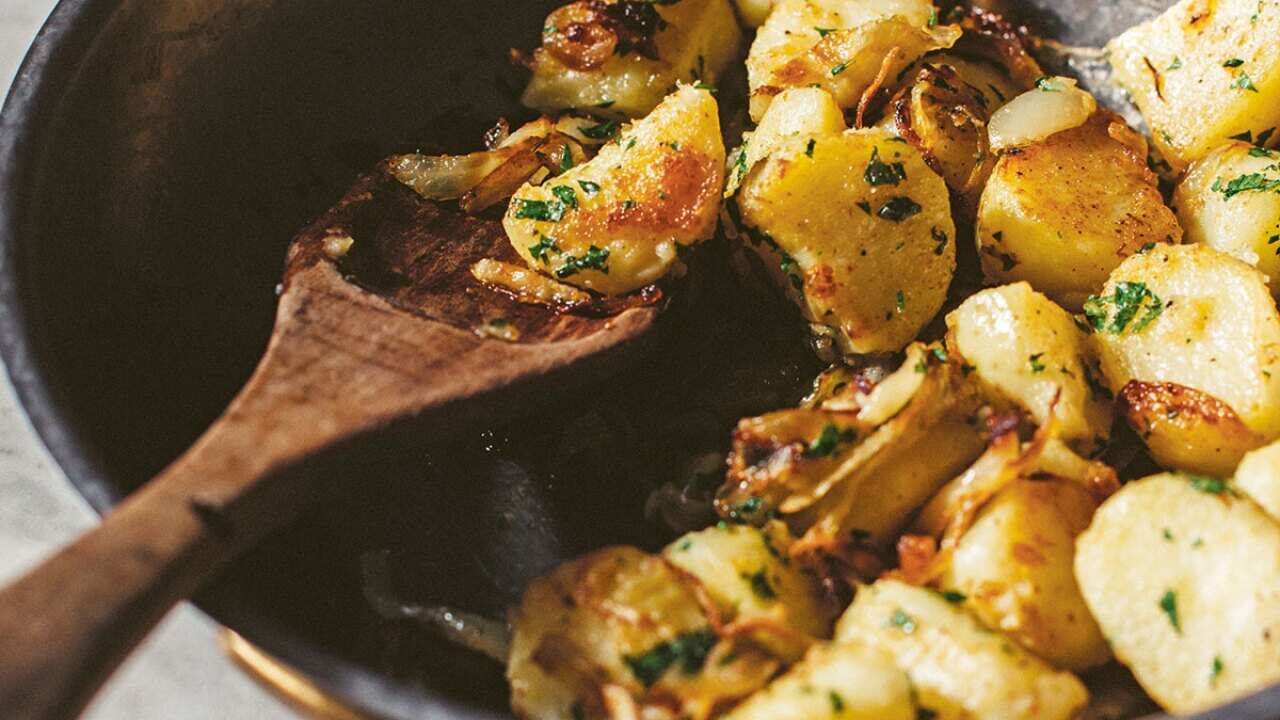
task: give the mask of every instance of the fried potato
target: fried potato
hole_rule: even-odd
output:
[[[674,4],[628,1],[613,3],[574,2],[554,11],[546,21],[541,45],[528,62],[533,74],[521,100],[526,106],[545,113],[579,110],[607,117],[637,118],[650,113],[679,82],[715,84],[731,63],[740,57],[743,36],[729,0],[683,0]]]
[[[1087,693],[1082,683],[1069,673],[1056,671],[1002,636],[986,629],[972,616],[937,592],[892,580],[882,580],[858,590],[854,603],[837,624],[837,642],[860,642],[888,651],[916,688],[918,707],[934,712],[940,718],[983,718],[987,720],[1068,720],[1087,703]]]
[[[623,129],[614,142],[605,145],[595,158],[539,185],[526,184],[514,196],[502,223],[515,249],[529,265],[567,283],[611,296],[640,288],[663,277],[677,260],[677,249],[712,237],[717,223],[724,176],[725,155],[715,100],[709,92],[686,86],[676,91],[647,117]]]
[[[935,8],[926,0],[780,0],[755,38],[747,59],[751,117],[758,122],[763,117],[774,97],[786,88],[816,85],[830,91],[842,108],[855,108],[865,92],[881,78],[891,79],[928,51],[952,46],[962,33],[956,26],[929,26]]]
[[[1174,194],[1174,205],[1189,242],[1201,243],[1222,251],[1254,266],[1268,276],[1272,295],[1280,298],[1280,151],[1269,151],[1241,142],[1232,142],[1218,148],[1193,164]]]
[[[1081,331],[1067,312],[1023,282],[982,291],[968,298],[961,306],[947,316],[948,348],[974,369],[974,378],[990,393],[1025,409],[1036,423],[1043,426],[1052,420],[1061,437],[1090,452],[1100,449],[1111,433],[1112,409],[1107,397],[1096,392],[1089,381],[1095,372],[1094,349],[1087,334]]]
[[[1081,126],[1051,135],[1042,141],[1002,154],[982,194],[975,231],[984,274],[994,284],[1025,281],[1069,310],[1078,310],[1089,295],[1096,293],[1120,262],[1150,243],[1179,243],[1183,234],[1173,213],[1164,203],[1154,174],[1148,169],[1144,142],[1116,116],[1102,111]]]
[[[914,148],[884,130],[871,129],[783,141],[748,177],[738,196],[742,222],[749,228],[748,236],[778,281],[812,322],[835,329],[837,345],[847,354],[900,351],[935,316],[945,299],[956,265],[955,231],[946,187]]]
[[[828,718],[846,720],[917,720],[916,708],[908,677],[895,666],[892,656],[882,650],[854,643],[830,643],[814,647],[800,663],[726,716],[723,720],[818,720]]]
[[[759,629],[751,634],[762,645],[789,661],[797,660],[812,641],[830,637],[835,611],[829,604],[816,577],[790,561],[788,554],[793,540],[783,523],[773,522],[762,528],[726,523],[678,538],[664,549],[663,554],[671,564],[696,577],[732,623],[745,629]]]
[[[1275,128],[1280,125],[1280,46],[1274,39],[1280,36],[1280,0],[1182,0],[1156,19],[1130,29],[1108,44],[1115,80],[1127,90],[1147,121],[1158,149],[1175,170],[1181,170],[1229,139],[1239,136],[1274,146],[1280,141]]]
[[[1274,519],[1280,520],[1280,440],[1246,454],[1235,472],[1235,484]]]
[[[746,133],[742,144],[731,157],[729,175],[725,197],[733,196],[753,168],[787,140],[797,138],[814,138],[842,133],[847,128],[843,113],[831,94],[820,88],[793,88],[784,91],[774,100],[771,111],[765,114],[754,132]]]
[[[519,716],[531,720],[562,720],[569,717],[601,718],[617,716],[605,708],[644,706],[653,695],[663,697],[661,707],[670,708],[674,704],[683,717],[705,718],[721,703],[744,697],[764,685],[777,669],[777,662],[750,647],[739,647],[718,637],[714,609],[703,606],[698,582],[662,559],[633,548],[606,548],[569,563],[534,581],[527,589],[521,605],[512,618],[513,634],[507,673],[512,691],[512,707]]]
[[[1083,601],[1074,576],[1075,537],[1087,527],[1098,504],[1079,483],[1060,480],[1019,480],[1003,490],[984,508],[973,526],[962,536],[940,581],[942,587],[965,596],[964,605],[991,629],[1007,635],[1029,651],[1059,667],[1080,671],[1107,662],[1112,654]]]
[[[1181,714],[1203,710],[1280,681],[1280,664],[1275,662],[1280,642],[1280,525],[1223,481],[1204,477],[1163,474],[1132,482],[1102,505],[1088,530],[1078,540],[1075,569],[1084,598],[1119,660],[1130,668],[1145,690],[1166,709]]]
[[[1102,293],[1084,306],[1098,344],[1102,371],[1111,390],[1119,395],[1132,423],[1163,466],[1229,475],[1244,452],[1280,436],[1280,316],[1260,272],[1238,260],[1204,245],[1159,246],[1126,260],[1113,274]],[[1141,384],[1126,388],[1134,380]]]

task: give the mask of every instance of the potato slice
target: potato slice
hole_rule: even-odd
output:
[[[1075,537],[1087,527],[1098,504],[1080,483],[1058,480],[1036,481],[1021,479],[1002,491],[984,509],[973,526],[963,535],[940,582],[943,588],[963,594],[965,606],[990,628],[1008,635],[1029,651],[1059,667],[1080,671],[1107,662],[1112,654],[1083,601],[1074,576]]]
[[[544,26],[542,47],[533,52],[529,64],[533,74],[521,100],[526,106],[548,114],[577,109],[608,117],[641,117],[652,111],[679,82],[715,84],[729,65],[740,56],[743,36],[729,0],[684,0],[672,4],[623,0],[609,3],[574,2],[551,13]]]
[[[532,720],[560,720],[571,717],[598,719],[617,716],[605,707],[642,707],[652,695],[660,695],[665,708],[677,707],[688,718],[707,718],[716,706],[744,697],[765,685],[779,664],[761,652],[718,637],[713,610],[703,606],[699,583],[662,559],[628,547],[606,548],[566,564],[530,584],[512,620],[513,634],[507,671],[512,693],[512,707],[520,717]]]
[[[1280,139],[1275,128],[1280,125],[1280,43],[1280,0],[1182,0],[1156,19],[1127,30],[1108,45],[1115,80],[1129,92],[1151,129],[1156,145],[1174,170],[1181,170],[1228,139],[1240,136],[1274,146]]]
[[[1083,125],[1001,156],[981,197],[976,234],[984,274],[994,284],[1024,280],[1069,310],[1077,310],[1089,295],[1097,292],[1120,261],[1151,243],[1179,243],[1183,234],[1172,211],[1164,205],[1154,174],[1148,169],[1144,143],[1116,116],[1102,111]]]
[[[1105,394],[1099,394],[1091,384],[1096,358],[1089,339],[1068,313],[1024,282],[977,292],[947,317],[948,347],[974,369],[976,379],[993,395],[1010,401],[1026,410],[1038,425],[1045,425],[1052,419],[1061,437],[1074,442],[1087,454],[1102,448],[1110,434],[1113,410]]]
[[[837,625],[837,642],[861,642],[888,651],[913,683],[919,706],[946,718],[982,718],[986,720],[1068,720],[1088,702],[1086,688],[1070,673],[1058,672],[1005,638],[984,628],[975,618],[936,592],[892,580],[883,580],[859,589],[853,604]]]
[[[812,641],[830,637],[835,611],[828,603],[816,578],[790,561],[787,554],[793,541],[784,524],[774,521],[763,528],[727,523],[682,536],[665,548],[663,554],[671,564],[697,577],[727,618],[744,629],[759,628],[751,634],[761,644],[788,661],[797,660]]]
[[[752,169],[787,140],[800,137],[809,138],[838,134],[847,128],[842,110],[828,92],[820,88],[792,88],[784,91],[776,98],[754,132],[745,133],[742,145],[732,154],[725,198],[734,195]]]
[[[811,321],[835,329],[837,345],[847,354],[900,351],[935,316],[945,299],[956,265],[955,231],[946,187],[914,148],[884,130],[871,129],[785,141],[750,176],[738,195],[742,221],[750,228],[748,235],[780,283]]]
[[[677,249],[712,237],[717,223],[724,176],[725,155],[715,100],[710,93],[686,85],[666,99],[651,115],[626,128],[593,159],[537,186],[527,184],[514,195],[503,223],[514,248],[530,266],[573,285],[609,295],[625,293],[661,279],[677,260]]]
[[[723,720],[818,720],[827,718],[845,720],[918,720],[911,686],[906,675],[894,665],[893,657],[883,650],[855,643],[830,643],[813,648],[799,664],[727,715]]]
[[[1238,260],[1204,245],[1159,246],[1126,260],[1113,274],[1101,295],[1090,300],[1085,308],[1098,342],[1102,371],[1112,391],[1119,395],[1131,381],[1155,385],[1127,390],[1122,398],[1131,411],[1150,421],[1134,423],[1161,464],[1175,468],[1210,469],[1227,475],[1245,451],[1280,436],[1280,316],[1260,272]],[[1212,465],[1206,468],[1195,465],[1197,458]],[[1256,435],[1256,440],[1240,440],[1249,433]]]
[[[1270,151],[1240,142],[1232,142],[1220,147],[1193,164],[1174,194],[1174,204],[1188,241],[1205,244],[1251,264],[1268,276],[1272,295],[1280,298],[1280,151]]]
[[[1118,658],[1129,667],[1147,692],[1166,709],[1181,714],[1204,710],[1280,681],[1280,663],[1275,662],[1280,646],[1280,525],[1223,481],[1203,477],[1162,474],[1130,483],[1101,506],[1090,528],[1078,539],[1075,569],[1083,595]]]
[[[956,26],[930,26],[935,10],[928,0],[780,0],[758,33],[747,58],[751,117],[759,122],[775,96],[785,88],[817,85],[831,92],[842,108],[856,108],[864,92],[882,77],[891,79],[926,52],[952,46],[962,33]]]
[[[1235,472],[1235,485],[1246,494],[1275,519],[1280,520],[1280,440],[1247,453]]]

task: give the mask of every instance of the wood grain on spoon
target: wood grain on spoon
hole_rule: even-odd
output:
[[[490,420],[568,386],[601,376],[652,327],[661,309],[655,293],[615,313],[570,313],[522,303],[478,285],[467,270],[480,257],[513,257],[499,220],[462,215],[454,206],[427,202],[380,169],[361,179],[340,203],[300,234],[291,247],[274,332],[259,368],[225,413],[186,454],[116,509],[100,525],[0,593],[0,714],[7,720],[59,720],[77,716],[106,677],[174,604],[193,593],[239,552],[292,519],[318,491],[303,472],[288,471],[319,451],[404,419],[434,439],[475,422]],[[497,320],[518,330],[518,342],[502,341],[475,331]],[[347,237],[356,240],[341,265],[331,258],[347,246]]]

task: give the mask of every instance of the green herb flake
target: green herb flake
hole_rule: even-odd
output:
[[[1163,313],[1163,301],[1142,282],[1119,282],[1112,296],[1092,296],[1085,301],[1084,310],[1090,324],[1097,331],[1105,330],[1116,335],[1123,333],[1146,305],[1146,312],[1131,326],[1134,334],[1140,333]],[[1116,311],[1112,318],[1108,305],[1114,306]]]
[[[931,28],[938,26],[939,20],[938,13],[936,8],[931,7],[930,12],[927,23],[927,26]]]
[[[1229,200],[1239,194],[1246,192],[1269,192],[1280,191],[1280,178],[1272,178],[1263,173],[1249,173],[1237,177],[1223,184],[1221,178],[1216,178],[1211,186],[1211,191],[1223,193],[1224,199]]]
[[[1251,147],[1248,152],[1249,156],[1253,157],[1270,159],[1276,157],[1276,153],[1263,147]]]
[[[872,215],[872,209],[870,204],[866,201],[858,201],[855,205],[868,215]]]
[[[589,127],[584,128],[580,131],[585,137],[596,140],[608,140],[616,137],[620,129],[619,122],[611,120]]]
[[[1164,612],[1173,628],[1181,635],[1181,630],[1177,604],[1177,597],[1175,592],[1170,589],[1165,592],[1159,601],[1159,607]]]
[[[1035,87],[1043,92],[1061,92],[1061,87],[1057,85],[1054,78],[1049,76],[1041,76],[1035,80]]]
[[[836,424],[828,423],[822,430],[818,437],[810,443],[803,453],[804,457],[811,459],[834,456],[838,450],[840,445],[852,442],[856,437],[856,431],[852,429],[841,430]]]
[[[948,361],[949,356],[945,348],[939,346],[935,346],[930,349],[931,354],[939,361],[944,363]]]
[[[917,628],[917,624],[915,620],[902,609],[896,609],[890,619],[890,625],[899,629],[905,634],[912,634]]]
[[[1259,91],[1247,73],[1242,72],[1230,86],[1232,88],[1258,93]]]
[[[1042,373],[1047,367],[1040,361],[1044,354],[1043,352],[1039,353],[1036,353],[1029,356],[1029,362],[1032,372],[1036,374]]]
[[[560,250],[555,239],[545,235],[539,242],[527,248],[534,259],[545,264],[549,264],[548,254],[553,252],[559,254]]]
[[[595,108],[606,109],[611,107],[615,104],[616,100],[609,99],[596,104]]]
[[[1210,685],[1214,687],[1225,668],[1224,663],[1220,656],[1215,656],[1212,662],[1210,676]]]
[[[1176,56],[1175,57],[1166,69],[1166,71],[1172,71],[1180,69],[1183,67],[1183,63],[1180,57]]]
[[[841,695],[832,689],[828,695],[833,713],[838,714],[842,714],[845,708],[845,703]]]
[[[1222,63],[1223,68],[1234,68],[1239,67],[1244,65],[1244,61],[1239,58],[1231,58]]]
[[[559,222],[565,214],[566,206],[561,201],[544,201],[516,199],[512,203],[514,212],[513,216],[517,219],[530,219],[538,221]]]
[[[949,590],[942,593],[943,598],[949,603],[954,604],[961,604],[967,600],[967,596],[963,593],[953,590]]]
[[[601,186],[595,182],[583,180],[579,180],[578,184],[587,196],[591,197],[599,193],[601,189]]]
[[[1186,475],[1193,489],[1203,493],[1218,495],[1229,492],[1230,489],[1225,480],[1208,476],[1196,475]]]
[[[565,264],[558,268],[555,273],[557,278],[562,279],[572,276],[589,269],[596,270],[607,275],[609,271],[607,264],[610,251],[591,245],[582,257],[571,256],[565,256]]]
[[[904,166],[901,162],[885,163],[879,158],[879,149],[874,147],[864,174],[864,179],[868,185],[874,186],[889,185],[897,186],[907,178]]]
[[[1172,541],[1175,539],[1173,534],[1171,530],[1167,527],[1162,529],[1162,536],[1164,540],[1168,541]]]
[[[772,586],[767,576],[766,570],[762,569],[752,574],[744,574],[743,577],[747,582],[758,599],[765,601],[771,601],[777,599],[777,593]]]
[[[567,208],[578,209],[578,201],[576,193],[571,186],[556,186],[551,189],[552,194],[556,196],[559,201]]]
[[[717,94],[718,92],[717,88],[703,81],[699,81],[694,85],[694,89],[706,91],[713,95]]]
[[[904,291],[900,289],[897,291],[895,299],[895,308],[898,313],[903,313],[906,308],[906,300]]]
[[[901,196],[890,199],[876,214],[880,217],[895,222],[900,222],[921,212],[923,208],[909,197]]]
[[[816,139],[810,139],[807,144],[805,152],[806,156],[812,159],[814,156],[814,151],[816,147]]]
[[[814,27],[813,29],[818,33],[821,38],[824,38],[828,35],[836,31],[835,29],[831,28]]]
[[[701,670],[711,650],[717,642],[717,637],[714,632],[708,629],[684,633],[670,641],[661,643],[644,653],[624,656],[623,660],[634,675],[647,688],[655,684],[671,667],[676,666],[687,675],[692,675]]]
[[[843,62],[831,68],[830,74],[834,77],[839,75],[848,69],[849,62]]]

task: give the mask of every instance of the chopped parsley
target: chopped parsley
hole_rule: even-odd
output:
[[[872,210],[869,202],[865,201],[858,201],[855,205],[868,215],[872,215]]]
[[[572,152],[569,146],[567,145],[562,147],[562,153],[560,165],[560,173],[562,174],[570,170],[574,167],[574,162]]]
[[[565,264],[556,270],[556,278],[563,279],[575,275],[585,270],[593,269],[607,275],[609,271],[607,264],[610,251],[606,249],[601,249],[592,244],[581,258],[570,255],[565,257]]]
[[[603,109],[606,109],[611,107],[615,104],[616,100],[609,99],[596,104],[595,107]]]
[[[820,37],[825,38],[829,34],[835,32],[835,29],[831,28],[814,27],[814,30],[818,33]]]
[[[1035,80],[1035,87],[1043,92],[1061,92],[1061,87],[1056,83],[1054,78],[1049,76],[1041,76]]]
[[[1163,313],[1163,304],[1160,298],[1142,282],[1122,282],[1117,284],[1113,296],[1091,296],[1084,304],[1085,313],[1091,326],[1098,331],[1104,330],[1117,335],[1124,332],[1146,304],[1146,311],[1132,327],[1132,333],[1140,333]],[[1109,313],[1108,304],[1114,305],[1116,312],[1108,324]]]
[[[729,511],[729,519],[736,522],[745,523],[748,517],[758,512],[764,504],[761,498],[752,496],[740,503],[730,506]]]
[[[917,626],[916,621],[902,609],[896,609],[890,619],[890,625],[899,629],[905,634],[911,634],[916,630]]]
[[[1244,61],[1239,58],[1232,58],[1225,61],[1222,66],[1225,68],[1235,68],[1244,65]]]
[[[651,687],[673,666],[677,666],[687,675],[692,675],[701,670],[711,650],[717,642],[717,637],[713,631],[708,629],[684,633],[672,640],[659,644],[643,654],[624,656],[623,660],[634,675],[646,687]]]
[[[747,154],[748,144],[744,141],[738,151],[736,159],[734,163],[735,183],[740,185],[748,171]]]
[[[565,203],[558,201],[544,201],[517,199],[513,201],[514,212],[513,214],[516,219],[530,219],[539,221],[558,222],[563,218],[566,208]]]
[[[1221,657],[1215,655],[1212,662],[1210,677],[1210,685],[1215,687],[1219,677],[1222,673],[1225,667]]]
[[[706,91],[714,95],[718,92],[717,88],[703,81],[698,81],[694,86],[695,89]]]
[[[810,139],[807,144],[805,155],[810,158],[813,158],[816,145],[816,139]]]
[[[1251,147],[1248,152],[1249,156],[1253,157],[1270,159],[1276,156],[1275,152],[1274,152],[1262,147]]]
[[[1234,82],[1229,86],[1234,89],[1239,89],[1258,93],[1259,91],[1247,73],[1241,72]]]
[[[878,217],[896,222],[900,222],[921,212],[923,207],[904,195],[890,199],[877,213]]]
[[[841,695],[832,689],[828,695],[833,712],[837,714],[843,713],[845,707],[845,703]]]
[[[873,148],[871,155],[863,177],[867,184],[872,186],[891,185],[896,186],[908,178],[907,177],[903,163],[897,162],[891,164],[883,162],[880,158],[878,148]]]
[[[906,300],[904,291],[900,289],[896,292],[895,305],[896,311],[900,313],[904,312],[906,308]]]
[[[762,569],[754,573],[748,575],[744,573],[743,579],[747,581],[756,597],[765,601],[771,601],[777,599],[777,594],[770,582],[767,576],[766,570]]]
[[[1196,475],[1187,475],[1189,481],[1193,489],[1203,493],[1219,495],[1229,492],[1230,489],[1225,480],[1206,476]]]
[[[1170,589],[1164,593],[1159,602],[1160,609],[1164,612],[1173,628],[1181,635],[1180,621],[1178,613],[1176,593]]]
[[[1272,178],[1263,173],[1249,173],[1237,177],[1229,181],[1224,185],[1221,178],[1216,178],[1211,187],[1211,191],[1223,193],[1224,198],[1228,200],[1243,192],[1271,192],[1280,191],[1280,178]]]
[[[816,458],[829,457],[835,455],[841,444],[851,442],[856,439],[856,431],[852,429],[841,430],[836,424],[828,423],[822,430],[818,437],[810,443],[803,453],[806,458]]]
[[[566,208],[578,209],[578,201],[576,193],[571,186],[555,186],[550,190]]]
[[[620,129],[619,121],[610,120],[590,127],[583,128],[581,132],[585,137],[596,140],[608,140],[616,137]]]
[[[528,247],[528,249],[532,257],[536,260],[545,264],[549,264],[548,254],[552,252],[559,254],[560,250],[555,239],[549,236],[544,236],[537,244]]]
[[[1183,63],[1180,57],[1175,56],[1171,63],[1166,69],[1166,71],[1172,71],[1180,69],[1183,67]]]
[[[1029,355],[1029,361],[1032,372],[1037,374],[1043,372],[1047,367],[1039,360],[1044,356],[1044,352]]]
[[[579,180],[578,184],[582,189],[585,194],[589,197],[593,196],[599,193],[601,189],[601,186],[595,182],[583,180]]]
[[[831,76],[837,76],[844,72],[848,68],[849,62],[842,62],[833,67],[830,72]]]
[[[930,11],[927,23],[927,27],[935,27],[939,24],[939,19],[937,9],[931,6]]]
[[[952,590],[942,592],[943,597],[948,603],[955,604],[959,604],[964,602],[967,600],[967,596],[963,593]]]
[[[931,354],[940,362],[947,362],[949,358],[947,351],[942,346],[935,346],[930,349]]]

